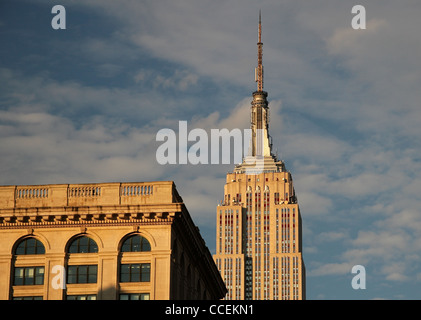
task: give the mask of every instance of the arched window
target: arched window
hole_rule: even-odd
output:
[[[72,241],[69,247],[68,252],[69,253],[97,253],[98,251],[98,246],[96,242],[92,239],[86,236],[80,236],[82,237],[78,237]]]
[[[15,255],[24,255],[41,254],[45,254],[45,248],[43,244],[38,240],[34,238],[26,238],[21,241],[16,248],[15,253]]]
[[[140,252],[151,251],[151,247],[149,241],[145,238],[140,235],[136,234],[138,235],[133,235],[127,238],[123,243],[121,248],[121,252]]]
[[[42,259],[32,257],[28,260],[29,257],[16,257],[13,260],[13,268],[11,268],[12,275],[12,285],[17,286],[40,285],[44,284],[44,273],[45,267],[41,264],[43,264],[44,257],[38,257]],[[30,255],[40,255],[45,254],[45,248],[42,242],[33,237],[26,237],[17,243],[14,252],[15,256]],[[42,294],[41,295],[25,296],[28,299],[39,299]],[[33,261],[30,263],[27,261]]]

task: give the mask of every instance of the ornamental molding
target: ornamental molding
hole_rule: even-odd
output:
[[[29,231],[35,227],[39,228],[64,227],[73,227],[78,226],[83,229],[89,226],[112,226],[135,225],[163,225],[172,224],[177,217],[181,216],[182,208],[180,204],[172,204],[174,205],[152,206],[143,207],[137,206],[114,206],[106,207],[102,206],[96,207],[67,207],[45,208],[19,208],[0,210],[0,229],[25,228]],[[152,209],[156,211],[148,211]]]

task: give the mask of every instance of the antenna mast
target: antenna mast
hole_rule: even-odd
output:
[[[262,31],[261,20],[261,12],[259,9],[259,14],[258,35],[258,44],[257,42],[258,48],[258,65],[255,70],[255,80],[257,83],[257,91],[259,92],[263,91],[263,66],[262,62],[263,54],[263,44],[261,40]]]

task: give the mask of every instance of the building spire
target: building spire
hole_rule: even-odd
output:
[[[255,80],[257,83],[257,91],[261,92],[262,90],[263,92],[263,65],[262,61],[263,57],[263,45],[261,37],[262,35],[261,14],[261,10],[259,10],[259,14],[258,35],[258,44],[257,42],[258,48],[258,65],[255,70]]]
[[[255,70],[255,81],[258,83],[257,90],[253,92],[253,99],[251,102],[251,123],[250,127],[251,131],[250,146],[247,154],[244,158],[242,163],[236,166],[235,171],[236,173],[279,172],[285,169],[282,161],[278,160],[277,156],[272,153],[272,139],[269,133],[269,104],[267,99],[268,93],[263,90],[263,79],[262,48],[263,46],[262,39],[261,13],[259,9],[258,40],[258,64]]]

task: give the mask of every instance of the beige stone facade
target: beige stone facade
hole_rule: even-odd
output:
[[[43,185],[35,186],[0,186],[0,299],[42,299],[46,300],[81,299],[116,300],[121,299],[219,299],[225,296],[226,289],[207,247],[177,191],[174,182],[159,182]]]
[[[235,167],[232,173],[227,174],[223,200],[217,208],[216,252],[214,259],[229,291],[225,298],[231,300],[298,300],[305,299],[305,269],[302,253],[302,221],[291,175],[286,169],[284,164],[272,151],[272,140],[269,134],[269,103],[267,99],[268,93],[263,90],[263,70],[262,57],[263,51],[261,18],[259,13],[258,42],[258,64],[256,71],[257,91],[253,92],[250,119],[252,135],[248,154],[244,157],[243,162]]]
[[[294,189],[291,174],[286,171],[277,171],[258,174],[232,173],[227,174],[223,201],[217,208],[217,245],[214,259],[229,291],[225,298],[229,300],[300,300],[305,299],[305,268],[302,253],[302,236],[300,211]]]

